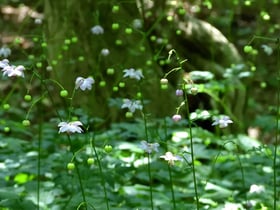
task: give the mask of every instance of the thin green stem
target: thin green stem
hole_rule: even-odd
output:
[[[173,184],[173,179],[172,174],[171,167],[168,163],[168,169],[170,184],[172,198],[173,208],[174,210],[176,209],[176,205],[175,196]],[[164,130],[165,140],[167,140],[168,136],[167,134],[167,130],[166,119],[164,119]],[[168,151],[168,145],[166,142],[165,146],[166,144],[166,151]]]
[[[197,210],[199,210],[199,201],[197,185],[196,174],[195,166],[194,153],[193,139],[192,130],[192,123],[190,117],[189,107],[188,103],[188,99],[186,95],[187,94],[184,94],[185,108],[187,113],[187,117],[189,130],[190,140],[191,154],[191,158],[192,172],[194,184],[195,195],[196,205]]]
[[[277,191],[277,168],[278,170],[277,161],[277,154],[279,142],[279,122],[280,104],[280,71],[279,69],[280,65],[279,61],[280,57],[280,44],[278,39],[277,48],[277,62],[278,76],[277,81],[278,79],[277,98],[277,105],[276,124],[276,132],[274,148],[273,165],[273,186],[274,196],[273,209],[276,210],[277,208],[277,198],[278,200]]]
[[[150,155],[148,152],[148,170],[149,180],[150,184],[149,182],[150,188],[149,187],[150,191],[150,196],[151,208],[152,210],[154,209],[153,202],[153,190],[152,185],[153,185],[152,181],[151,168],[150,159]]]
[[[101,178],[101,181],[102,185],[105,198],[105,201],[107,209],[108,210],[110,209],[108,197],[106,188],[105,183],[104,175],[103,172],[101,162],[100,160],[97,152],[95,146],[94,138],[91,138],[91,139],[90,143],[96,157]]]
[[[153,189],[152,185],[153,185],[152,181],[151,168],[150,159],[150,155],[148,152],[148,170],[149,180],[150,184],[149,182],[150,188],[149,187],[150,195],[150,200],[151,208],[152,210],[154,209],[153,200]],[[144,122],[144,126],[145,134],[147,142],[149,142],[148,131],[147,122],[146,115],[143,113],[142,112]],[[142,105],[143,103],[143,98],[142,100]]]
[[[74,160],[76,172],[78,177],[80,187],[82,195],[83,201],[86,204],[87,202],[86,203],[86,198],[84,189],[82,181],[81,176],[79,169],[79,167],[77,163],[76,158]],[[69,135],[67,135],[68,137],[69,144],[71,149],[72,155],[75,156],[75,152],[74,152],[71,139]],[[87,204],[86,206],[85,204],[85,209],[87,210]]]
[[[37,199],[37,209],[39,210],[40,208],[40,183],[41,167],[41,149],[42,141],[43,127],[43,123],[42,116],[43,115],[39,114],[39,123],[38,140],[38,151],[37,168]],[[40,105],[39,108],[39,113],[41,113],[40,110]]]

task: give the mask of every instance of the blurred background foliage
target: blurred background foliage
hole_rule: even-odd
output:
[[[5,1],[1,0],[1,44],[11,47],[14,62],[28,63],[33,69],[39,61],[43,77],[57,80],[66,89],[71,91],[76,77],[91,75],[95,78],[96,83],[94,91],[91,96],[80,94],[78,99],[83,109],[90,115],[103,118],[107,123],[117,121],[122,118],[118,106],[109,105],[108,99],[119,97],[136,98],[137,92],[141,91],[145,99],[149,100],[146,109],[156,117],[171,115],[176,104],[174,92],[184,77],[188,77],[188,72],[195,70],[213,72],[217,81],[222,80],[225,86],[224,90],[218,90],[218,97],[222,96],[226,104],[239,121],[237,128],[243,130],[250,126],[265,126],[258,119],[262,116],[270,117],[275,111],[275,90],[277,86],[277,37],[279,33],[278,12],[279,4],[277,0],[269,1],[242,1],[238,0],[216,1],[201,0],[197,1],[143,1],[126,0],[122,1],[53,1],[49,0],[41,1]],[[174,73],[169,76],[170,85],[168,91],[161,91],[159,82],[165,73],[178,65],[178,61],[174,59],[167,60],[170,49],[175,49],[181,60],[188,59],[183,65],[184,72]],[[141,89],[122,78],[123,70],[129,68],[142,69],[146,78],[141,85]],[[191,100],[191,109],[207,107],[217,108],[210,99],[199,94]],[[252,43],[255,54],[244,54],[243,47],[255,36],[271,37],[271,40],[255,39]],[[93,35],[90,29],[97,24],[104,28],[104,35]],[[244,78],[234,75],[232,68],[237,65],[241,68],[237,71],[248,72]],[[60,100],[56,93],[60,88],[48,84],[55,101]],[[264,50],[264,46],[269,46],[274,50],[269,56]],[[101,54],[102,49],[110,50],[110,55],[106,57]],[[33,22],[40,17],[44,22],[39,26]],[[120,82],[128,82],[124,91],[119,86]],[[36,95],[36,82],[30,89]],[[225,72],[231,72],[230,78],[224,79]],[[1,85],[4,93],[9,81]],[[52,72],[46,71],[46,66],[52,66]],[[98,84],[106,81],[106,88]],[[112,11],[113,6],[119,6],[118,10]],[[110,74],[108,69],[113,69],[114,73]],[[118,23],[118,28],[111,27]],[[46,106],[51,103],[45,101]],[[51,106],[45,109],[52,110]]]

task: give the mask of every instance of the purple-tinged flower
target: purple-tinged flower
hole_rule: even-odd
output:
[[[123,100],[124,102],[121,107],[122,109],[127,108],[128,108],[131,113],[134,113],[138,108],[138,110],[142,110],[143,108],[143,107],[140,100],[136,100],[134,101],[129,99],[125,99]]]
[[[9,60],[7,59],[2,59],[4,60],[0,61],[0,68],[2,68],[2,69],[6,67],[7,66],[9,66]]]
[[[23,71],[25,70],[24,66],[21,65],[17,66],[12,66],[6,65],[2,70],[4,76],[7,75],[9,77],[17,76],[24,77],[24,73]]]
[[[220,128],[224,128],[228,126],[228,124],[233,123],[233,121],[227,116],[223,116],[219,118],[215,118],[213,124],[212,122],[212,126],[219,125]]]
[[[183,90],[181,89],[177,89],[175,93],[176,93],[176,96],[181,97],[179,96],[183,96]]]
[[[83,125],[82,124],[80,121],[74,121],[72,122],[60,122],[58,125],[59,129],[59,133],[69,133],[67,134],[74,133],[82,133],[83,131],[81,127],[79,127]]]
[[[172,116],[172,120],[175,122],[177,122],[181,120],[182,119],[181,115],[177,114],[176,114]]]
[[[173,165],[174,165],[175,160],[176,161],[180,161],[182,160],[179,156],[175,156],[170,152],[166,152],[165,155],[160,156],[160,158],[162,158],[168,162],[168,164]]]
[[[104,30],[102,26],[98,25],[95,26],[91,28],[91,32],[96,35],[100,35],[104,33]]]
[[[79,88],[84,91],[84,90],[89,89],[87,90],[91,90],[92,86],[93,83],[95,82],[93,78],[91,77],[85,78],[81,77],[77,77],[75,83],[75,88],[77,89]]]
[[[128,77],[132,79],[141,80],[141,78],[145,78],[144,77],[141,70],[140,69],[136,70],[132,68],[128,69],[123,70],[124,74],[125,73],[123,77],[126,78],[124,77]]]
[[[141,144],[140,147],[146,152],[150,154],[154,151],[154,152],[158,152],[158,150],[159,144],[157,143],[148,143],[148,142],[143,140],[142,142],[141,140]]]

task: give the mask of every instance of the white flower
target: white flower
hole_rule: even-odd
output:
[[[17,66],[12,66],[6,65],[2,70],[4,76],[7,75],[8,77],[17,76],[24,77],[24,75],[23,71],[25,70],[24,66],[21,65]]]
[[[102,26],[98,25],[95,26],[91,28],[91,32],[96,35],[99,35],[104,33],[104,30]]]
[[[166,159],[165,160],[169,163],[167,164],[174,165],[174,161],[179,161],[183,160],[178,156],[174,156],[171,152],[166,152],[165,155],[160,156],[160,158]]]
[[[143,25],[141,20],[139,19],[134,19],[132,24],[135,29],[139,29],[142,28]]]
[[[249,194],[250,193],[257,193],[258,194],[265,191],[265,189],[263,185],[258,185],[254,184],[250,186]]]
[[[0,68],[6,68],[4,67],[9,66],[9,60],[7,59],[2,59],[4,60],[0,61]]]
[[[72,122],[60,122],[58,125],[59,129],[59,133],[82,133],[83,131],[81,127],[78,126],[82,126],[82,123],[79,121],[74,121]]]
[[[233,123],[233,121],[227,116],[221,116],[223,117],[214,119],[214,123],[213,121],[212,126],[219,125],[220,128],[224,128],[228,126],[228,124]]]
[[[269,46],[264,44],[260,46],[262,47],[264,52],[268,55],[270,56],[273,52],[273,49]]]
[[[0,58],[1,56],[7,58],[11,53],[11,49],[7,47],[1,47],[0,50]]]
[[[77,77],[75,83],[75,88],[77,89],[79,88],[84,91],[84,90],[89,89],[87,90],[91,90],[92,86],[93,83],[95,82],[93,78],[91,77],[85,78],[81,77]]]
[[[158,152],[158,150],[159,144],[157,143],[148,143],[148,142],[143,140],[142,142],[141,140],[141,144],[140,147],[146,152],[150,154],[154,151],[154,152]]]
[[[43,21],[42,18],[36,18],[34,21],[35,24],[40,25],[41,25]]]
[[[105,48],[101,50],[101,54],[104,56],[108,56],[110,53],[111,52],[107,49]]]
[[[131,113],[134,113],[136,109],[142,110],[143,106],[142,107],[141,101],[137,100],[134,101],[127,99],[122,100],[124,101],[124,102],[121,107],[122,109],[127,108],[128,108]]]
[[[128,77],[132,79],[141,80],[141,78],[145,78],[144,77],[141,70],[139,69],[140,70],[136,70],[132,68],[128,69],[125,69],[123,72],[125,73],[123,77],[126,78],[124,77]]]

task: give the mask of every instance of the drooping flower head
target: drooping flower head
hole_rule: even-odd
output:
[[[87,89],[90,90],[92,89],[92,83],[93,85],[95,81],[94,80],[92,77],[85,78],[81,77],[77,77],[75,83],[75,88],[77,89],[79,88],[84,91],[85,90]]]
[[[83,126],[81,122],[79,121],[74,121],[72,122],[60,122],[58,125],[59,129],[59,133],[69,133],[67,134],[74,133],[82,133],[83,131],[81,127],[79,126]]]
[[[234,122],[227,116],[221,116],[223,117],[215,118],[213,124],[212,122],[212,126],[219,125],[220,128],[224,128],[228,126],[228,124],[230,124]]]
[[[98,25],[95,26],[91,28],[91,32],[95,35],[100,35],[104,33],[104,30],[102,26]]]
[[[182,119],[181,115],[177,114],[176,114],[172,116],[172,120],[175,122],[177,122],[181,120]]]
[[[132,79],[141,80],[141,78],[144,78],[142,71],[140,69],[136,70],[132,68],[128,69],[123,70],[124,74],[123,76],[124,78],[128,77]]]
[[[143,107],[140,100],[136,100],[134,101],[129,99],[125,99],[123,100],[124,102],[121,107],[122,109],[127,108],[128,108],[131,113],[134,113],[138,108],[138,110],[142,110],[143,108]]]
[[[143,140],[142,142],[141,140],[141,144],[140,147],[146,152],[150,154],[154,151],[154,152],[158,152],[158,150],[159,144],[157,143],[148,143],[148,142]]]

